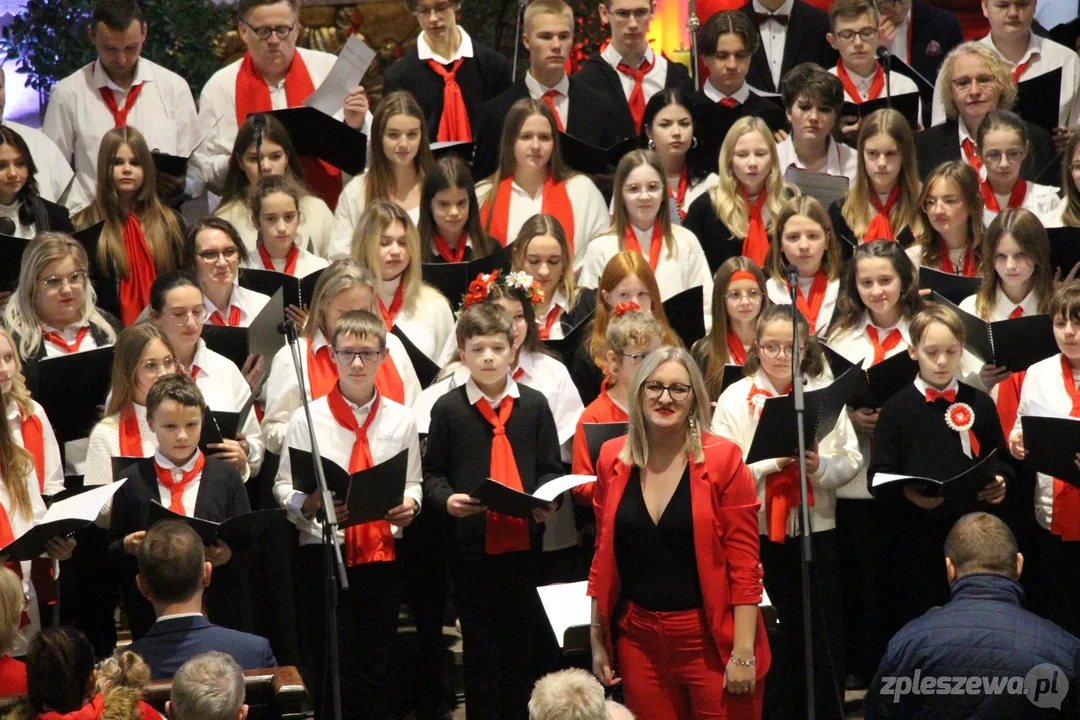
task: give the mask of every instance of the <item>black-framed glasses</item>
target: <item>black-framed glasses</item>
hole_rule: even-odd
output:
[[[648,381],[643,384],[642,389],[646,398],[653,400],[657,400],[661,398],[665,391],[673,401],[680,402],[686,399],[692,390],[691,386],[680,383],[674,383],[670,385],[665,385],[657,381]]]
[[[384,350],[364,350],[338,349],[334,349],[337,362],[344,365],[352,365],[356,358],[359,356],[364,366],[377,362],[384,352]]]
[[[52,292],[61,291],[66,283],[73,288],[84,286],[87,278],[87,272],[84,270],[78,270],[66,276],[51,276],[44,278],[40,281],[46,290]]]
[[[238,249],[234,246],[219,250],[208,250],[195,253],[199,258],[208,263],[213,263],[217,261],[219,257],[223,258],[227,261],[231,261],[237,258],[239,253]]]
[[[873,40],[878,33],[877,27],[866,27],[857,31],[849,29],[837,32],[836,35],[842,42],[848,43],[852,42],[857,34],[864,42],[869,42]]]
[[[267,41],[272,34],[276,34],[279,40],[286,40],[296,28],[296,24],[288,26],[283,25],[279,26],[273,26],[257,27],[252,25],[243,19],[244,24],[262,41]]]

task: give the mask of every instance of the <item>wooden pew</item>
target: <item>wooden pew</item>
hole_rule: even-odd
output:
[[[308,692],[297,669],[291,666],[244,671],[246,702],[249,706],[249,720],[300,720],[314,717]],[[154,680],[144,690],[144,700],[163,714],[171,689],[171,680]]]

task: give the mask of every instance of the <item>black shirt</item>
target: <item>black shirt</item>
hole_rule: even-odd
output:
[[[616,512],[614,546],[617,567],[626,599],[649,611],[668,612],[701,608],[704,604],[696,560],[688,465],[658,523],[653,522],[645,502],[640,481],[640,470],[636,467],[631,470],[626,489]]]

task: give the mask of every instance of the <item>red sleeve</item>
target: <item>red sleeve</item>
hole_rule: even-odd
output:
[[[141,720],[163,720],[163,716],[151,706],[143,701],[139,701],[139,707]]]
[[[714,452],[719,456],[717,465],[723,469],[718,478],[731,478],[724,484],[714,484],[714,500],[719,526],[720,539],[725,549],[732,604],[759,604],[762,597],[762,584],[763,572],[760,560],[760,541],[758,519],[759,502],[751,473],[741,458],[741,453],[736,445],[725,440],[723,448],[715,448]]]
[[[572,466],[572,473],[582,475],[595,475],[596,471],[592,463],[584,431],[584,423],[579,419],[577,424],[573,441]],[[593,501],[595,483],[589,483],[572,488],[573,499],[580,505],[590,505]]]
[[[596,597],[594,590],[601,552],[598,552],[603,537],[606,532],[611,532],[610,528],[605,527],[603,511],[604,502],[610,477],[614,474],[617,458],[623,446],[623,442],[609,441],[602,449],[598,459],[597,472],[597,481],[589,484],[594,486],[592,502],[596,519],[596,533],[595,537],[593,561],[590,569],[587,595]]]

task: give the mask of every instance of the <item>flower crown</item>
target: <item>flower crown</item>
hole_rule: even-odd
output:
[[[502,283],[509,290],[523,303],[527,302],[534,305],[543,301],[544,294],[540,283],[523,271],[509,273],[503,278]],[[487,300],[492,290],[499,282],[499,269],[489,274],[481,274],[469,284],[463,303],[464,308]]]

